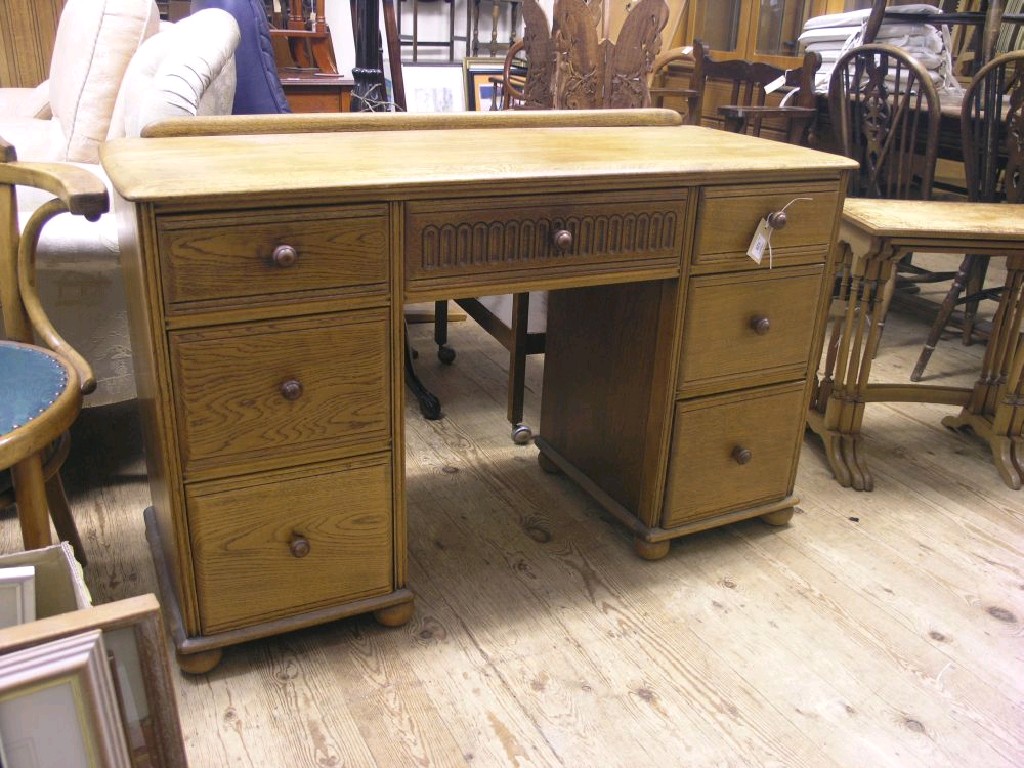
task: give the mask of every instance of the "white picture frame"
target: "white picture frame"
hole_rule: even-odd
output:
[[[432,64],[428,63],[402,64],[402,72],[407,112],[412,113],[450,113],[466,111],[466,92],[463,67],[461,63]]]
[[[0,760],[5,768],[35,768],[58,765],[62,768],[131,768],[102,631],[93,630],[0,656]]]
[[[0,568],[0,629],[34,621],[36,617],[35,582],[36,571],[33,565]]]
[[[41,644],[95,630],[102,631],[110,675],[113,683],[131,766],[135,768],[187,768],[188,763],[178,715],[177,704],[160,605],[154,595],[146,594],[48,617],[21,626],[0,630],[0,660],[18,651],[37,647]]]

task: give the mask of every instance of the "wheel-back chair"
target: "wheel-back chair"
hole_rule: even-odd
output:
[[[968,199],[974,202],[1004,202],[1014,204],[1024,203],[1024,51],[1016,51],[998,56],[982,67],[974,77],[965,94],[961,114],[961,130]],[[945,296],[911,376],[911,381],[920,381],[933,351],[958,306],[965,306],[962,321],[964,345],[971,342],[980,300],[998,298],[1002,287],[984,287],[989,257],[982,254],[967,254],[957,270],[951,286]]]

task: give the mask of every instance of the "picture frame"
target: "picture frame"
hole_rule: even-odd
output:
[[[36,617],[35,585],[36,569],[31,565],[0,568],[0,629],[34,621]]]
[[[500,78],[504,69],[504,59],[493,57],[468,57],[463,60],[463,68],[466,92],[466,111],[490,111],[495,108],[500,109],[500,104],[494,107],[501,95],[495,93],[497,86],[492,82],[492,78]]]
[[[130,768],[187,768],[187,763],[160,604],[152,593],[52,616],[29,623],[0,630],[0,656],[51,641],[93,630],[101,631],[107,652],[111,678],[114,683],[119,713],[128,747]]]
[[[57,765],[67,768],[131,768],[102,631],[97,629],[32,646],[0,657],[0,760],[5,768],[34,768],[38,766]]]
[[[402,72],[406,103],[406,108],[409,113],[450,113],[466,111],[466,93],[463,78],[463,66],[457,63],[427,63],[421,62],[414,64],[402,64]]]

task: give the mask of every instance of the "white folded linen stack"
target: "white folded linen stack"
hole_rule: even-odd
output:
[[[903,49],[921,63],[928,72],[942,98],[957,98],[963,91],[953,76],[948,28],[924,22],[918,23],[902,19],[883,21],[873,42],[888,44]],[[806,50],[818,52],[822,59],[822,65],[817,74],[815,84],[817,93],[826,93],[831,75],[836,63],[842,54],[863,42],[864,28],[871,9],[855,11],[812,17],[807,20],[799,40]],[[911,4],[896,8],[900,14],[941,14],[941,8],[926,4]]]

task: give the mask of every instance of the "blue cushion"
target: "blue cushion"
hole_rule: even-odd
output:
[[[51,356],[36,348],[0,341],[0,436],[24,425],[44,412],[67,387],[69,378],[67,368]]]
[[[266,114],[287,113],[291,111],[282,87],[274,56],[263,0],[192,0],[190,7],[191,14],[206,8],[217,8],[227,11],[235,18],[239,26],[241,37],[235,56],[237,83],[232,110],[233,114]]]

